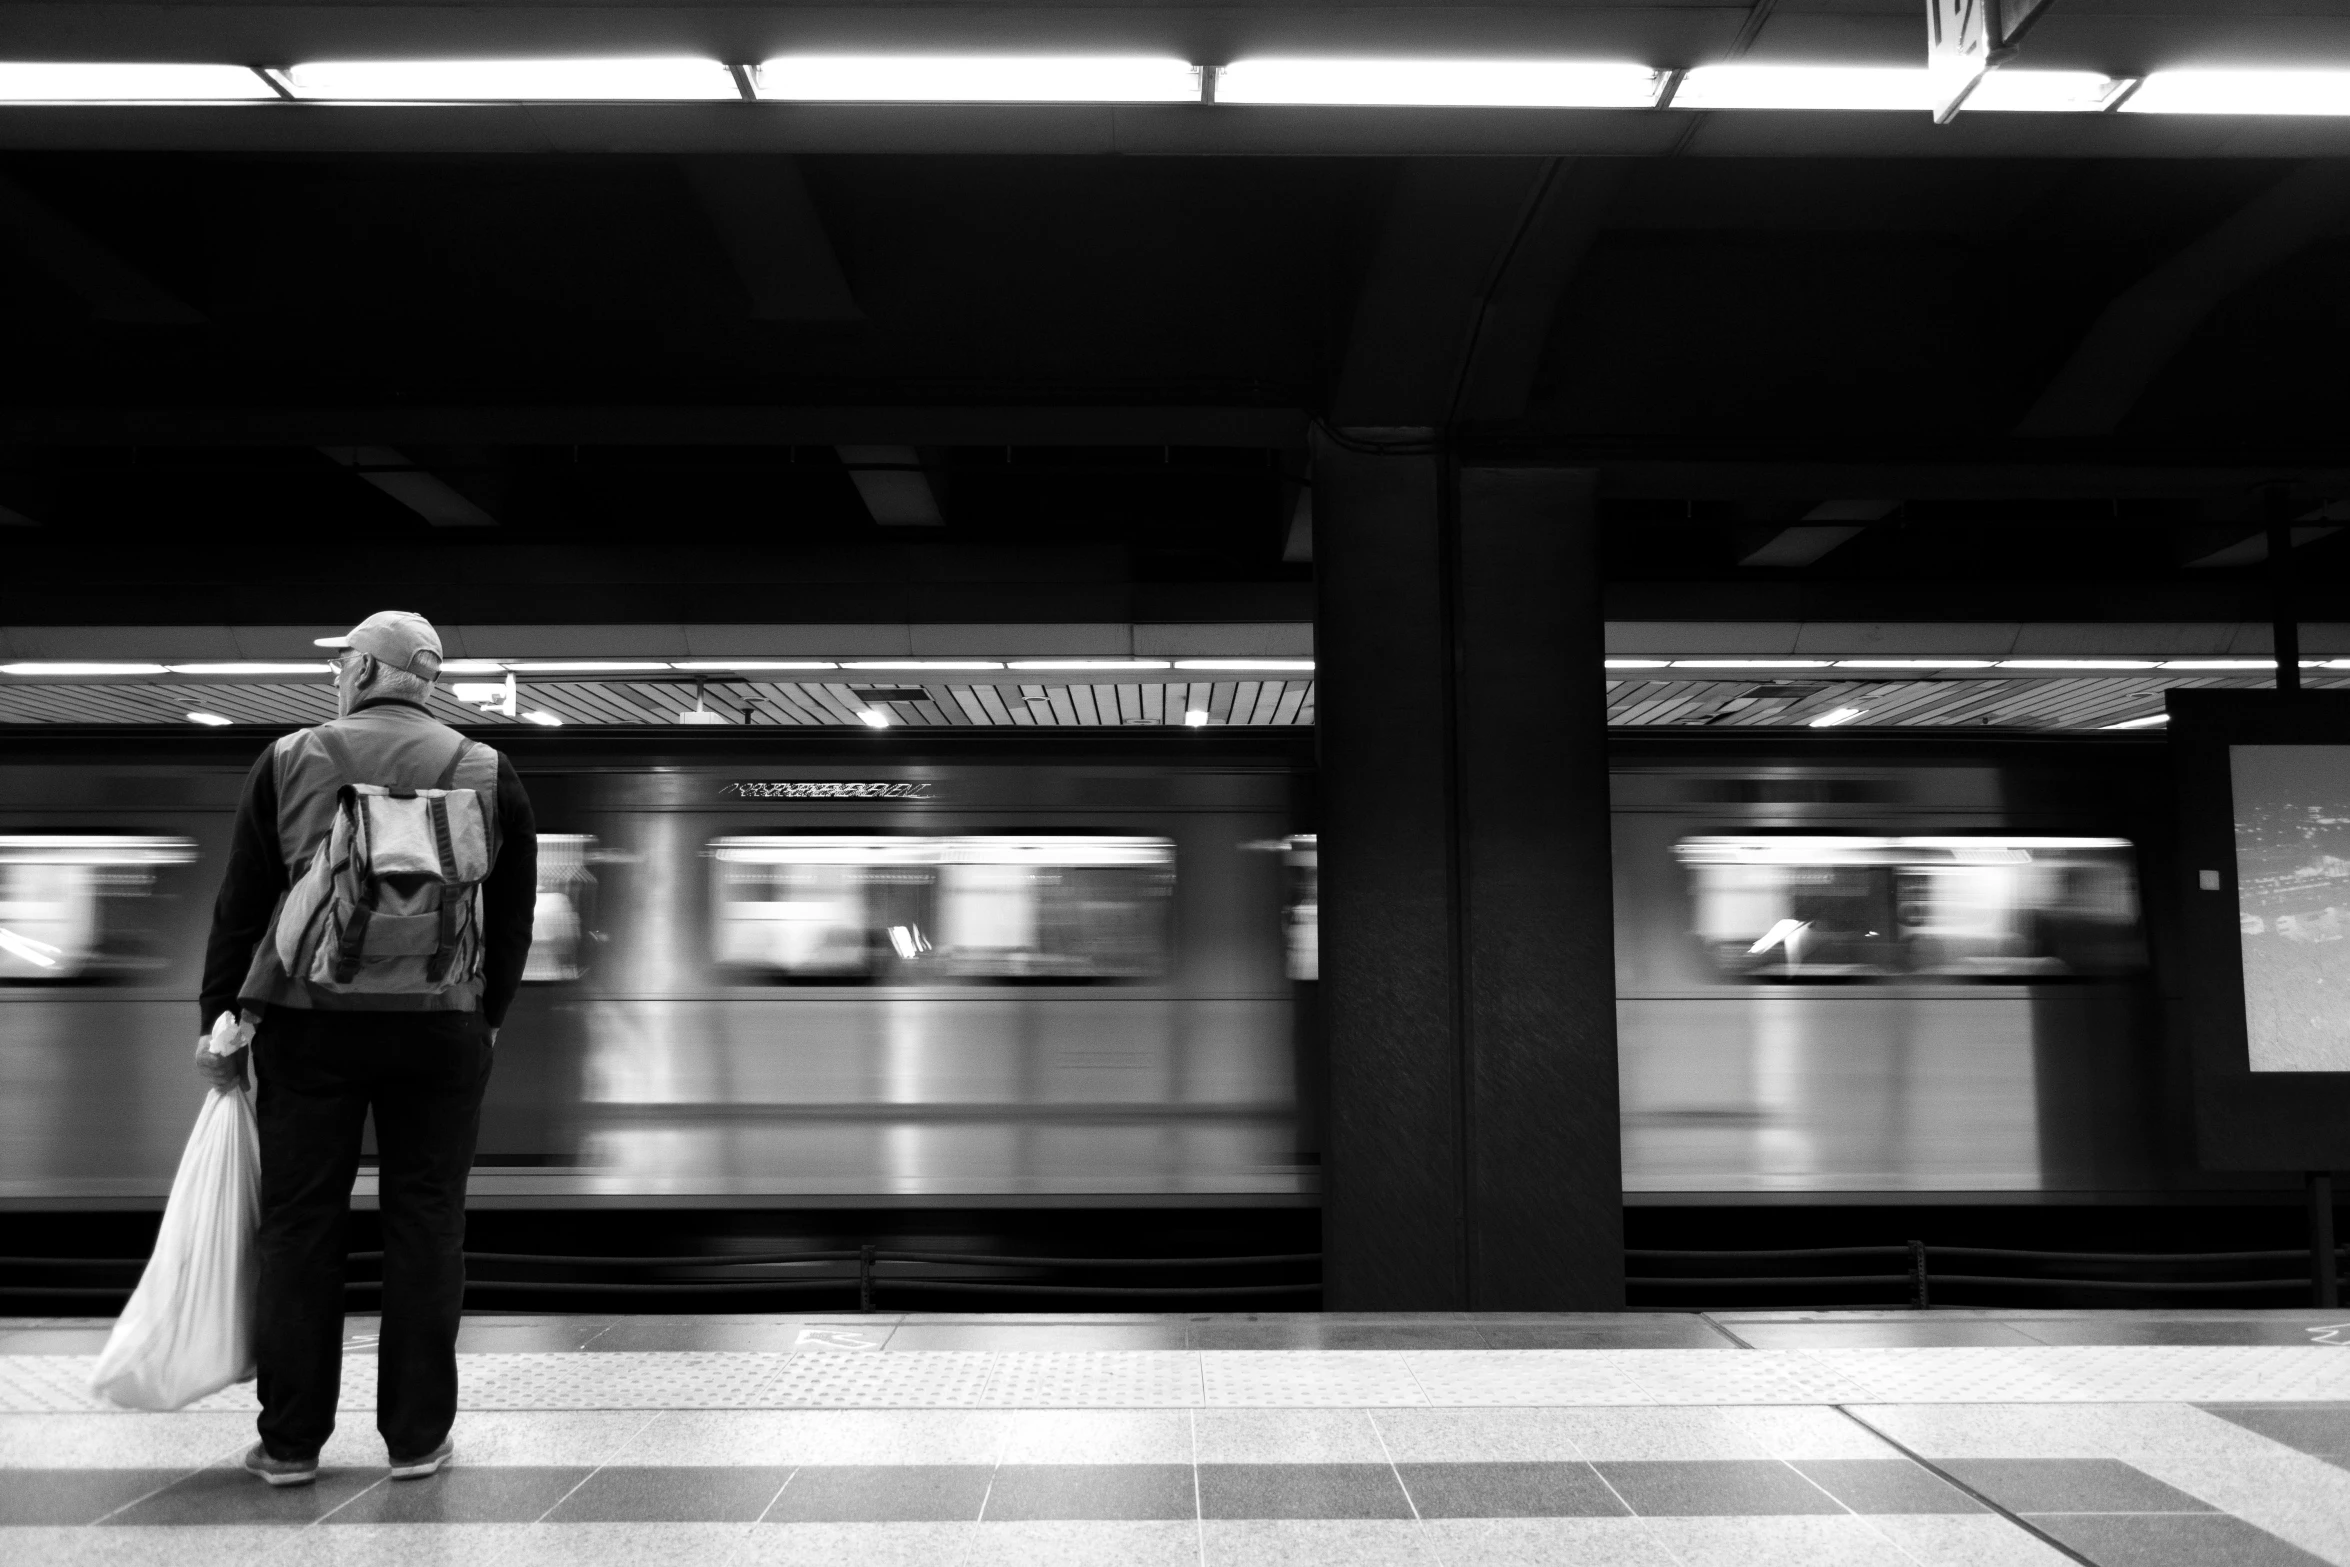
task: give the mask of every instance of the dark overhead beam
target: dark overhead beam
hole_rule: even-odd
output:
[[[168,326],[202,326],[207,317],[149,279],[16,182],[0,174],[0,231],[17,251],[67,289],[83,299],[95,319],[119,323]]]
[[[850,477],[874,523],[881,526],[939,526],[945,523],[937,493],[922,469],[920,456],[913,447],[892,445],[851,445],[838,448],[841,460],[850,467]]]
[[[1454,417],[1463,422],[1513,420],[1524,414],[1550,334],[1557,306],[1586,254],[1625,174],[1625,160],[1557,159],[1548,168],[1531,213],[1503,260],[1475,325]]]
[[[1597,468],[1602,498],[1673,500],[1807,500],[1825,494],[1896,496],[1911,500],[2242,498],[2263,485],[2282,485],[2295,494],[2314,497],[2350,496],[2350,463],[2325,462],[2230,465],[2186,462],[1910,462],[1822,461],[1775,463],[1745,461],[1618,459],[1570,448],[1520,455],[1513,460]]]
[[[797,161],[787,157],[699,156],[682,160],[683,172],[715,228],[752,305],[753,319],[806,322],[856,322],[865,316],[840,269],[833,246],[808,195]]]
[[[2180,351],[2212,310],[2230,295],[2296,253],[2350,210],[2350,161],[2327,160],[2300,167],[2123,292],[2108,305],[2014,431],[2028,437],[2079,437],[2108,434],[2118,427],[2156,376]]]
[[[1306,417],[1298,408],[1189,406],[804,407],[732,406],[439,407],[360,409],[95,409],[0,412],[0,443],[39,445],[339,446],[534,445],[767,446],[805,445],[998,446],[1170,446],[1285,449],[1304,445]]]
[[[1358,296],[1343,367],[1330,399],[1330,422],[1341,428],[1437,426],[1451,424],[1488,292],[1528,222],[1549,170],[1532,160],[1498,159],[1461,164],[1414,158],[1400,168],[1369,270]]]
[[[434,527],[466,527],[495,526],[498,520],[469,497],[398,450],[381,447],[330,447],[321,449],[330,459],[352,471],[358,478],[408,508]]]

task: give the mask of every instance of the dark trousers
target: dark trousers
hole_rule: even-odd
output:
[[[488,1031],[480,1013],[323,1012],[276,1008],[262,1021],[255,1041],[262,1185],[256,1344],[261,1437],[273,1457],[314,1457],[334,1430],[341,1371],[348,1208],[368,1110],[374,1113],[379,1154],[384,1286],[378,1372],[378,1427],[393,1458],[417,1457],[435,1449],[453,1424],[457,1393],[455,1342],[462,1312],[465,1192],[491,1060]]]

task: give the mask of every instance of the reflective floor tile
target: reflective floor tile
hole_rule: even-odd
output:
[[[1914,1321],[1775,1323],[1741,1323],[1731,1327],[1738,1337],[1756,1349],[1808,1349],[1922,1347],[2025,1346],[2043,1342],[2010,1324],[1922,1317]]]
[[[1007,1465],[997,1468],[986,1495],[984,1518],[990,1520],[1171,1520],[1197,1517],[1197,1503],[1193,1473],[1189,1464]]]
[[[229,1413],[167,1413],[104,1413],[0,1414],[0,1481],[16,1468],[171,1468],[186,1472],[239,1454],[255,1440],[253,1415]]]
[[[1422,1525],[1423,1532],[1446,1567],[1677,1567],[1646,1521],[1631,1517],[1603,1518],[1428,1519]]]
[[[1910,1559],[1924,1567],[2077,1567],[2077,1560],[2019,1525],[1995,1513],[1981,1512],[1972,1514],[1882,1514],[1865,1520],[1870,1528],[1892,1540]]]
[[[508,1466],[495,1468],[457,1467],[420,1481],[395,1482],[385,1479],[324,1520],[331,1525],[386,1523],[483,1524],[536,1522],[558,1504],[593,1471],[585,1468]]]
[[[2049,1458],[2008,1459],[1972,1458],[1946,1460],[1944,1469],[2012,1513],[2160,1513],[2213,1511],[2210,1505],[2125,1463],[2114,1459]]]
[[[1650,1318],[1593,1322],[1570,1319],[1539,1322],[1492,1322],[1477,1325],[1486,1348],[1511,1350],[1542,1349],[1733,1349],[1737,1347],[1728,1336],[1696,1317],[1662,1315]]]
[[[982,1535],[982,1526],[972,1522],[825,1523],[809,1522],[778,1524],[771,1521],[750,1528],[740,1560],[748,1567],[969,1567]]]
[[[1863,1519],[1846,1514],[1834,1516],[1671,1517],[1648,1520],[1658,1539],[1682,1567],[1917,1567],[1898,1545]]]
[[[1896,1448],[1837,1408],[1780,1405],[1727,1408],[1720,1411],[1730,1425],[1747,1436],[1764,1455],[1790,1461],[1820,1459],[1888,1459],[1900,1456]]]
[[[1391,1467],[1378,1464],[1201,1464],[1197,1467],[1201,1516],[1218,1519],[1367,1519],[1412,1517],[1411,1509]]]
[[[1193,1416],[1199,1463],[1386,1463],[1389,1455],[1370,1416],[1361,1409],[1203,1409]]]
[[[751,1522],[760,1517],[792,1472],[781,1467],[612,1467],[595,1471],[549,1515],[549,1522]]]
[[[1421,1518],[1579,1517],[1624,1515],[1626,1507],[1587,1464],[1546,1462],[1481,1462],[1473,1463],[1402,1463],[1397,1468],[1413,1507]]]
[[[2039,1343],[2052,1346],[2192,1346],[2307,1345],[2311,1340],[2305,1325],[2294,1321],[2252,1316],[2234,1320],[2148,1321],[2120,1313],[2090,1320],[2017,1323],[2017,1329]]]
[[[239,1467],[212,1467],[189,1475],[105,1519],[108,1526],[272,1524],[297,1525],[316,1521],[382,1478],[382,1470],[322,1469],[315,1483],[298,1487],[274,1488]]]
[[[1970,1513],[1984,1511],[1980,1504],[1926,1469],[1905,1459],[1793,1460],[1795,1468],[1857,1514]]]
[[[32,1327],[0,1330],[0,1355],[96,1355],[102,1352],[111,1334],[111,1325],[98,1326]]]
[[[2104,1567],[2326,1567],[2326,1559],[2303,1550],[2242,1520],[2225,1514],[2037,1515],[2030,1520],[2066,1545]]]
[[[1040,1521],[987,1523],[968,1536],[953,1561],[954,1567],[1199,1567],[1201,1553],[1198,1523],[1187,1518],[1181,1521]],[[940,1567],[936,1560],[918,1567]]]
[[[796,1471],[763,1517],[766,1523],[811,1522],[977,1521],[988,1492],[992,1469],[984,1465],[806,1465]]]
[[[1288,1322],[1280,1323],[1194,1325],[1189,1347],[1203,1351],[1329,1350],[1334,1351],[1477,1349],[1491,1347],[1483,1331],[1466,1322],[1410,1324]]]
[[[208,1567],[315,1566],[301,1554],[302,1543],[313,1537],[300,1530],[266,1526],[166,1527],[123,1529],[75,1527],[16,1527],[0,1537],[0,1546],[12,1567]]]
[[[1174,1463],[1188,1466],[1193,1458],[1192,1416],[1185,1410],[1026,1410],[1016,1414],[1001,1459],[1005,1464],[1111,1464]]]
[[[1044,1352],[1104,1351],[1180,1351],[1187,1348],[1187,1333],[1183,1324],[1157,1322],[1132,1324],[1077,1323],[1060,1326],[1041,1324],[906,1324],[888,1339],[889,1352],[978,1350]]]
[[[1423,1526],[1413,1521],[1322,1520],[1259,1520],[1237,1521],[1211,1520],[1200,1525],[1200,1559],[1204,1567],[1434,1567],[1440,1560]]]
[[[1721,1408],[1691,1407],[1589,1407],[1558,1410],[1563,1427],[1572,1432],[1581,1456],[1595,1462],[1623,1461],[1758,1460],[1770,1456],[1754,1432]]]
[[[594,1468],[625,1449],[631,1437],[657,1417],[650,1411],[460,1411],[450,1434],[459,1467],[472,1468],[505,1466]],[[369,1420],[346,1421],[329,1440],[320,1457],[329,1466],[382,1469],[388,1462],[384,1443]]]
[[[188,1473],[185,1469],[144,1470],[130,1469],[20,1469],[0,1472],[0,1525],[14,1526],[87,1524],[172,1483]]]
[[[590,1353],[651,1352],[791,1352],[799,1348],[800,1323],[732,1323],[630,1322],[625,1320],[612,1325],[580,1346]],[[885,1334],[875,1334],[872,1341],[878,1346]]]
[[[1844,1512],[1840,1505],[1787,1465],[1774,1460],[1723,1460],[1657,1461],[1599,1462],[1597,1471],[1638,1514],[1648,1516],[1796,1515]]]
[[[995,1464],[1016,1417],[1008,1411],[817,1409],[813,1410],[698,1410],[666,1412],[642,1428],[612,1461],[632,1465],[760,1464],[793,1467],[803,1464]]]
[[[2206,1412],[2303,1452],[2325,1456],[2350,1455],[2350,1404],[2321,1405],[2270,1405],[2202,1406]]]
[[[584,1318],[502,1318],[469,1316],[461,1323],[457,1344],[458,1353],[531,1353],[576,1351],[593,1342],[610,1328],[608,1319]]]
[[[1398,1463],[1497,1462],[1575,1462],[1586,1457],[1576,1438],[1572,1411],[1534,1408],[1496,1408],[1492,1409],[1382,1409],[1370,1413],[1387,1457]]]

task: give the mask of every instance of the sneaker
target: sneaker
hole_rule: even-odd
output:
[[[281,1459],[271,1456],[263,1443],[257,1442],[244,1456],[243,1467],[273,1487],[291,1487],[311,1484],[317,1479],[318,1465],[316,1457],[301,1459]]]
[[[437,1447],[428,1453],[412,1459],[392,1459],[389,1478],[396,1481],[426,1478],[435,1474],[453,1457],[453,1441],[445,1438]]]

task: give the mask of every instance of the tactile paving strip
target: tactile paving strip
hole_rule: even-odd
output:
[[[1872,1404],[2350,1402],[2350,1349],[2296,1346],[2102,1346],[2086,1347],[1757,1351],[1699,1355],[1670,1351],[1184,1351],[793,1353],[777,1352],[662,1352],[461,1354],[460,1406],[472,1410],[1181,1407],[1274,1408],[1658,1406]],[[88,1389],[92,1356],[0,1355],[0,1413],[108,1410]],[[371,1354],[349,1354],[344,1361],[343,1408],[372,1407],[377,1362]],[[255,1407],[250,1384],[198,1401],[193,1410],[249,1411]]]
[[[1061,1408],[1094,1407],[1135,1408],[1196,1407],[1203,1402],[1201,1355],[1184,1352],[1015,1352],[1001,1354],[991,1389],[992,1401],[1010,1407]]]

